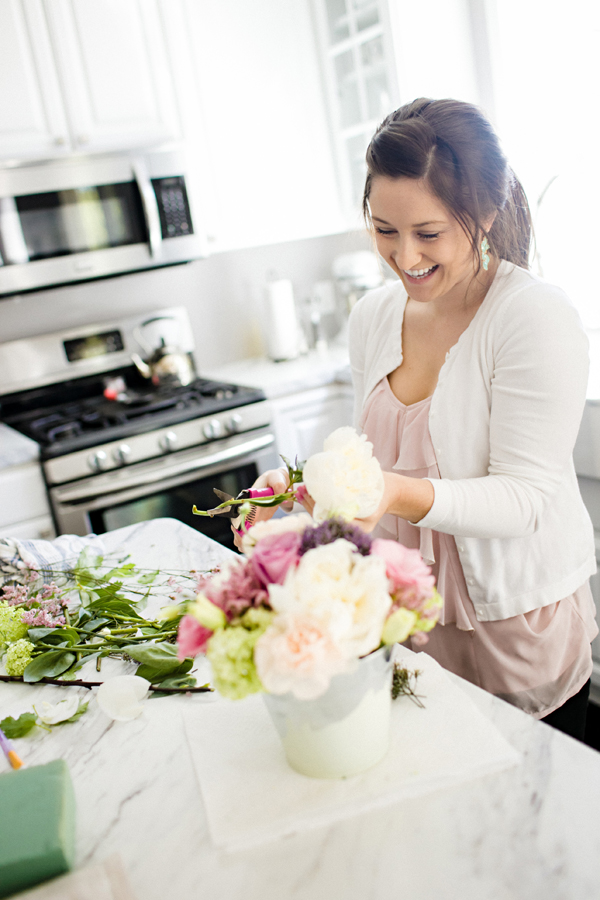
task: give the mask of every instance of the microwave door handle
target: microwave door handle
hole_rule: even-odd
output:
[[[3,248],[4,265],[29,263],[29,254],[23,233],[19,214],[14,197],[0,197],[0,244]]]
[[[149,247],[151,256],[155,257],[159,255],[162,241],[162,234],[158,206],[156,196],[144,162],[141,158],[136,158],[133,163],[133,172],[141,197],[145,220],[149,237]]]

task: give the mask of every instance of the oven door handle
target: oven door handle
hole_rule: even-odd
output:
[[[130,479],[124,479],[121,484],[108,487],[104,479],[99,476],[84,485],[56,489],[56,498],[60,503],[81,502],[94,499],[99,496],[113,495],[132,488],[163,481],[186,473],[211,467],[235,459],[264,448],[274,443],[274,434],[268,434],[202,457],[177,463],[171,467],[132,475]],[[128,470],[119,469],[119,474]]]
[[[133,160],[133,172],[141,197],[143,210],[149,237],[149,248],[151,256],[155,257],[159,255],[162,241],[162,233],[157,199],[144,162],[139,156]]]

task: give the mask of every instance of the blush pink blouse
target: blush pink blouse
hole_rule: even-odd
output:
[[[439,624],[434,628],[424,649],[444,667],[537,718],[548,715],[581,689],[590,676],[592,669],[591,642],[598,633],[593,599],[588,581],[569,596],[551,605],[500,621],[479,622],[469,596],[454,536],[419,527],[392,515],[385,515],[378,524],[375,536],[398,540],[407,547],[419,549],[424,559],[432,568],[444,605]],[[368,399],[361,421],[363,431],[374,446],[374,453],[384,470],[414,477],[440,478],[439,471],[428,425],[430,398],[407,406],[396,398],[386,377],[380,381]]]

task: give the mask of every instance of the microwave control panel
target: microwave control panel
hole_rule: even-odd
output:
[[[152,179],[152,184],[156,195],[163,238],[171,238],[194,234],[184,177],[178,176]]]

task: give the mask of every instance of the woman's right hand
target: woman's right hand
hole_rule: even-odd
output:
[[[287,468],[281,466],[281,468],[269,470],[264,473],[255,481],[251,487],[256,489],[270,487],[272,488],[274,494],[279,494],[287,491],[289,484],[289,478]],[[257,506],[253,524],[270,519],[275,513],[279,507],[275,506],[271,507],[265,507]],[[241,541],[242,537],[232,525],[235,546],[241,551]],[[293,507],[293,501],[286,501],[280,505],[288,513]]]

